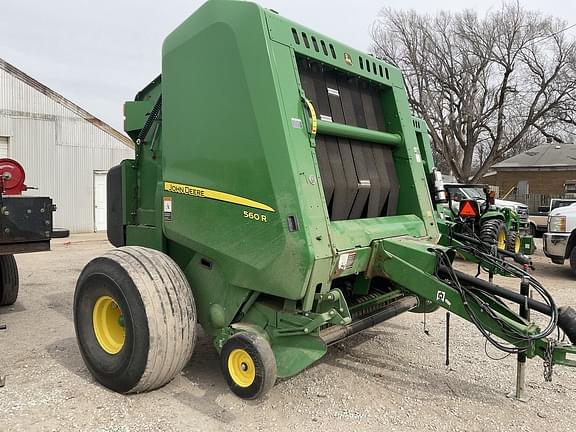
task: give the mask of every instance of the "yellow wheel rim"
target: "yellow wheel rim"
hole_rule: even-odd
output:
[[[515,253],[519,253],[521,249],[521,241],[519,237],[516,237],[514,247],[514,251]]]
[[[114,355],[121,351],[125,340],[125,331],[122,311],[114,299],[109,296],[102,296],[97,299],[93,309],[93,327],[96,338],[102,349],[109,354]]]
[[[503,230],[498,233],[497,244],[498,249],[506,249],[506,232]]]
[[[246,388],[253,384],[256,374],[255,365],[253,360],[249,354],[243,349],[235,349],[229,354],[228,361],[228,371],[234,383],[241,387]]]

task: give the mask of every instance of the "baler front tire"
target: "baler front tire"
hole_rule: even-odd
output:
[[[499,249],[506,249],[507,244],[508,234],[504,222],[498,219],[491,219],[482,224],[479,237],[482,242],[486,244],[493,245],[497,245]]]
[[[161,252],[141,247],[121,247],[92,260],[83,270],[77,282],[74,300],[74,321],[81,354],[89,370],[99,383],[119,393],[138,393],[155,389],[167,384],[180,372],[189,360],[194,349],[196,334],[196,310],[191,290],[184,275],[176,263],[169,257]]]
[[[17,264],[13,255],[4,255],[0,257],[0,306],[8,306],[14,304],[17,299],[19,291],[19,277]]]
[[[222,372],[231,391],[239,397],[245,399],[256,399],[264,395],[274,386],[277,376],[277,369],[275,357],[270,345],[267,340],[257,334],[246,332],[241,332],[233,335],[225,342],[220,354]]]

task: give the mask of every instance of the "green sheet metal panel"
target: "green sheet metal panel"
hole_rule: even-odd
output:
[[[303,298],[314,257],[310,237],[304,227],[296,231],[289,231],[288,216],[292,215],[302,221],[303,196],[300,192],[299,174],[292,155],[297,151],[308,151],[307,135],[302,130],[299,148],[297,141],[288,137],[287,129],[291,126],[283,111],[278,89],[291,83],[278,83],[262,9],[252,3],[213,1],[207,3],[170,35],[164,43],[162,92],[163,96],[163,181],[189,187],[188,192],[178,193],[178,188],[166,187],[166,194],[172,198],[172,220],[163,224],[166,237],[216,260],[231,284],[255,289],[289,299]],[[261,205],[245,205],[213,198],[219,194],[227,194],[257,202]],[[294,86],[292,91],[297,94],[299,90]]]

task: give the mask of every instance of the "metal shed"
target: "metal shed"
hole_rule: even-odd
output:
[[[127,137],[60,95],[0,58],[0,157],[9,157],[15,159],[23,165],[26,171],[26,185],[38,187],[38,190],[28,190],[26,194],[51,196],[58,208],[54,220],[55,227],[65,227],[74,232],[88,232],[106,229],[106,198],[105,177],[108,170],[122,160],[134,157],[133,142]]]

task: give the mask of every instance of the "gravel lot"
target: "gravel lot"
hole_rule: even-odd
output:
[[[6,386],[0,389],[0,430],[115,431],[199,430],[204,431],[302,430],[369,431],[437,431],[509,431],[576,430],[576,369],[555,367],[554,383],[544,383],[542,362],[537,359],[529,362],[528,383],[530,399],[526,404],[507,398],[506,394],[514,389],[515,359],[510,357],[500,361],[491,360],[485,354],[485,343],[473,326],[453,316],[451,331],[451,367],[444,366],[444,337],[445,313],[440,311],[427,316],[428,335],[424,332],[423,315],[405,314],[332,347],[324,359],[298,376],[278,383],[263,402],[244,402],[228,392],[218,367],[217,356],[208,338],[200,336],[192,361],[172,383],[155,392],[127,397],[113,393],[96,384],[84,366],[75,341],[72,317],[72,301],[75,282],[84,264],[110,247],[101,235],[75,236],[71,241],[56,241],[51,252],[17,256],[21,277],[21,295],[14,307],[0,309],[0,323],[7,323],[8,329],[0,332],[0,373],[6,374]],[[567,267],[554,266],[542,256],[540,248],[535,259],[537,276],[554,294],[558,304],[576,304],[576,283]],[[501,357],[501,353],[487,347],[492,356]],[[470,265],[460,262],[460,266],[473,271]]]

